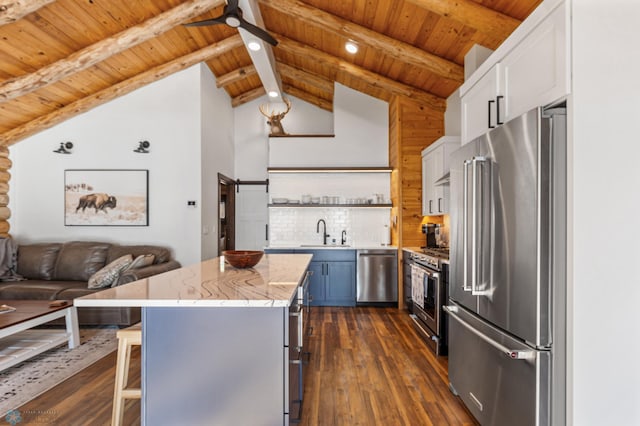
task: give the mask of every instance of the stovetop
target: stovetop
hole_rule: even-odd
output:
[[[412,250],[410,257],[413,261],[424,266],[440,271],[443,265],[449,263],[449,248],[439,247],[441,248],[428,248],[423,247]]]
[[[424,247],[421,247],[421,252],[429,256],[435,257],[439,259],[445,260],[449,261],[449,248],[447,247],[432,247],[428,248]]]

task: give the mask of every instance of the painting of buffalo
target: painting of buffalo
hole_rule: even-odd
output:
[[[148,170],[65,170],[65,226],[148,226]]]
[[[115,209],[117,202],[116,197],[103,193],[82,195],[76,208],[76,214],[80,208],[84,212],[86,208],[95,208],[95,212],[97,213],[100,211],[107,212],[107,208]]]

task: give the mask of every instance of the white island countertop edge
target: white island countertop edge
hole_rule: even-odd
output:
[[[113,288],[109,288],[74,300],[74,305],[79,307],[290,307],[298,287],[303,281],[312,256],[308,254],[265,254],[259,263],[254,268],[238,269],[233,267],[224,261],[224,257],[219,257],[157,275]]]

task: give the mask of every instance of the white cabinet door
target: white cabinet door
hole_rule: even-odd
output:
[[[497,64],[486,74],[471,88],[464,94],[461,100],[461,135],[463,144],[485,133],[491,128],[496,126],[497,115],[496,104],[496,99],[500,94],[500,64]]]
[[[429,155],[423,155],[422,158],[422,215],[427,216],[431,214],[429,210],[430,202],[432,206],[434,196],[433,191],[433,187],[432,183],[434,178],[433,177],[434,157]]]
[[[505,106],[504,121],[517,117],[533,108],[546,105],[559,99],[569,93],[569,72],[566,40],[566,6],[563,4],[556,8],[549,16],[527,35],[501,62],[504,85]]]
[[[566,39],[568,13],[567,9],[568,5],[565,1],[558,6],[525,36],[484,75],[470,88],[461,95],[461,126],[462,144],[467,143],[491,129],[536,107],[547,105],[559,100],[570,92],[570,54]]]
[[[460,140],[458,137],[444,136],[422,152],[422,215],[426,216],[447,214],[449,209],[449,199],[448,184],[444,184],[436,185],[436,181],[443,177],[444,174],[449,171],[449,158],[452,152],[460,147]]]
[[[444,207],[444,195],[442,186],[435,186],[435,181],[441,177],[444,164],[443,156],[444,148],[440,145],[422,158],[422,186],[423,190],[422,201],[422,212],[423,216],[429,216],[442,214]]]

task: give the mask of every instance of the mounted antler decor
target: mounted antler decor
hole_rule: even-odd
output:
[[[268,118],[267,123],[270,127],[270,136],[276,136],[287,135],[282,126],[281,121],[290,110],[291,108],[291,103],[289,99],[283,98],[284,102],[287,106],[286,111],[278,113],[274,112],[276,111],[269,112],[268,108],[266,104],[261,105],[259,108],[260,112],[266,117]]]

